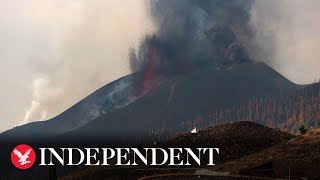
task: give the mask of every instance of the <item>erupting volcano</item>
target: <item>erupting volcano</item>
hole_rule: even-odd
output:
[[[145,70],[141,72],[141,79],[139,83],[142,85],[138,86],[139,87],[138,91],[138,95],[141,96],[150,91],[155,85],[155,80],[157,76],[157,73],[156,64],[159,62],[157,58],[157,51],[155,47],[150,47],[147,54],[147,59],[148,59]]]
[[[197,70],[210,67],[225,68],[233,65],[251,61],[248,50],[250,43],[248,42],[252,34],[248,25],[248,9],[251,3],[238,0],[232,3],[221,1],[185,1],[181,2],[165,0],[160,1],[152,1],[150,5],[152,19],[159,28],[152,36],[146,35],[142,41],[138,50],[132,49],[129,57],[132,72],[139,72],[140,80],[137,85],[137,95],[143,95],[155,87],[162,79],[169,80],[180,74],[184,75]],[[218,12],[229,12],[227,13],[216,13]]]

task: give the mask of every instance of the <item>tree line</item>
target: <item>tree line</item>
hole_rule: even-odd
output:
[[[250,121],[265,125],[274,128],[278,128],[285,131],[289,131],[294,133],[298,131],[302,124],[309,128],[316,128],[320,127],[320,80],[318,81],[296,90],[292,93],[287,93],[283,92],[276,96],[257,97],[253,97],[243,104],[234,105],[223,109],[214,109],[208,112],[196,116],[193,120],[182,123],[183,129],[191,129],[195,126],[201,128],[240,121]]]

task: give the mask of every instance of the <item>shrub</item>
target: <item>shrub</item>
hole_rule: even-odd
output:
[[[300,133],[302,134],[306,134],[307,130],[304,125],[301,125],[299,129]]]

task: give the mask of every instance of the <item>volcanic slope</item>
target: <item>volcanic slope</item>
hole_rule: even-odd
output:
[[[187,121],[192,121],[197,115],[208,112],[213,109],[221,109],[232,105],[246,103],[251,97],[276,96],[280,93],[289,93],[300,86],[294,84],[265,64],[263,63],[244,63],[234,65],[226,69],[218,69],[214,67],[207,68],[187,75],[178,77],[161,85],[138,100],[112,113],[104,115],[69,133],[64,136],[74,139],[93,139],[98,140],[118,137],[122,139],[128,137],[145,137],[149,135],[151,131],[156,132],[162,131],[163,132],[168,131],[175,132],[183,130],[183,123]]]
[[[103,115],[103,114],[107,114],[112,112],[131,103],[141,97],[136,94],[135,85],[139,78],[138,74],[132,74],[121,78],[111,83],[104,86],[71,107],[64,112],[57,116],[49,120],[43,121],[34,122],[14,128],[4,132],[0,136],[2,140],[8,140],[24,138],[37,138],[41,137],[43,138],[50,137],[63,134],[72,130],[74,130]]]

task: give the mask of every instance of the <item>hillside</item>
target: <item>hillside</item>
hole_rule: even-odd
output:
[[[286,178],[288,174],[288,169],[291,168],[291,179],[301,179],[301,177],[309,177],[315,179],[320,176],[319,171],[320,149],[319,145],[320,141],[320,129],[315,129],[311,130],[305,135],[292,135],[282,131],[251,122],[246,121],[242,122],[230,123],[200,130],[195,134],[188,133],[178,134],[166,141],[158,143],[157,147],[179,147],[189,145],[186,147],[220,147],[220,153],[215,161],[216,166],[207,167],[207,166],[180,167],[172,168],[164,166],[160,167],[150,167],[141,166],[125,167],[121,168],[117,167],[101,166],[93,166],[82,169],[75,169],[66,174],[62,169],[57,168],[59,179],[67,180],[72,179],[137,179],[143,177],[147,179],[160,179],[167,178],[178,179],[182,177],[186,179],[209,179],[214,177],[224,179],[240,179],[246,178],[263,179],[263,177],[276,178]],[[15,174],[14,179],[24,179],[29,176],[32,171],[27,174],[22,172]],[[36,169],[35,167],[34,171],[39,172],[46,172],[48,169]],[[149,147],[154,145],[144,146]]]
[[[3,139],[13,138],[13,139],[21,137],[27,138],[40,137],[50,137],[68,132],[69,131],[76,129],[101,116],[112,112],[133,102],[140,97],[135,92],[135,84],[138,79],[138,74],[131,74],[115,81],[102,87],[68,109],[59,115],[49,120],[43,121],[34,122],[11,129],[2,133],[0,137]]]
[[[229,106],[246,102],[253,97],[276,96],[281,92],[289,93],[299,86],[292,83],[265,64],[261,63],[245,63],[232,66],[226,69],[217,69],[213,67],[198,71],[185,76],[178,77],[168,82],[163,84],[135,102],[112,113],[102,116],[72,132],[65,134],[65,137],[75,138],[101,139],[110,136],[116,137],[149,136],[151,131],[165,134],[168,132],[184,131],[188,130],[185,125],[186,122],[192,120],[199,114],[205,113],[213,109],[221,109]]]
[[[244,174],[277,177],[285,178],[288,174],[288,169],[291,168],[291,177],[312,177],[317,180],[320,176],[320,166],[319,162],[320,158],[320,129],[314,129],[304,135],[300,135],[295,137],[288,141],[266,149],[248,156],[221,164],[213,168],[212,170],[219,171],[226,171],[230,172],[234,174]],[[261,169],[268,169],[268,171],[266,172],[261,171]]]
[[[243,63],[233,65],[227,68],[217,68],[213,66],[182,76],[178,76],[170,80],[162,82],[159,86],[155,88],[141,98],[135,94],[135,83],[137,80],[137,76],[133,74],[120,79],[98,90],[60,115],[50,120],[41,122],[35,122],[15,128],[5,132],[0,135],[0,139],[13,141],[22,137],[28,140],[37,141],[48,140],[49,137],[53,141],[70,140],[84,142],[87,140],[104,141],[131,138],[139,140],[140,137],[147,139],[153,136],[161,136],[169,133],[190,130],[186,123],[191,121],[198,115],[208,112],[213,109],[222,109],[234,105],[246,103],[250,98],[255,97],[276,96],[280,93],[289,93],[300,86],[292,83],[281,75],[268,66],[262,63]]]
[[[247,179],[288,178],[290,168],[290,173],[291,179],[300,179],[303,177],[307,177],[311,179],[318,179],[320,176],[320,166],[319,162],[320,158],[320,129],[316,129],[310,130],[307,134],[295,136],[287,133],[251,122],[238,122],[204,129],[195,134],[188,133],[180,134],[167,141],[163,142],[160,146],[180,147],[186,144],[190,147],[211,146],[220,147],[220,154],[215,167],[200,167],[170,168],[166,167],[158,168],[142,167],[119,169],[103,167],[93,167],[80,171],[76,171],[68,175],[62,177],[63,180],[87,178],[87,179],[94,178],[98,179],[107,178],[130,179],[137,179],[143,177],[146,179],[159,179],[166,178],[177,179],[181,178],[188,179],[209,179],[213,178],[228,179]]]
[[[237,123],[232,123],[204,129],[195,134],[187,133],[179,134],[167,141],[162,142],[155,147],[220,147],[220,153],[217,157],[216,164],[220,171],[227,171],[221,167],[225,164],[233,160],[237,160],[242,157],[260,152],[271,147],[286,143],[289,140],[296,136],[252,122],[235,122]],[[137,179],[145,176],[166,174],[169,173],[173,175],[177,173],[187,177],[194,175],[200,169],[209,168],[205,166],[201,167],[195,165],[193,168],[187,167],[174,168],[166,167],[161,167],[155,168],[148,166],[150,167],[136,167],[124,168],[102,167],[91,167],[85,170],[75,172],[61,178],[65,180],[70,179],[82,179],[80,178],[91,179],[116,178],[121,179]],[[202,157],[203,161],[207,157]],[[242,167],[240,164],[238,168]]]
[[[273,129],[262,125],[247,121],[242,121],[240,122],[230,123],[204,129],[195,134],[187,133],[179,135],[169,140],[162,145],[168,147],[219,147],[221,152],[218,158],[218,162],[234,159],[237,159],[244,156],[255,153],[267,148],[275,145],[281,143],[285,142],[294,137],[293,135],[281,131],[277,129]]]
[[[236,104],[223,109],[213,109],[208,112],[198,115],[195,119],[197,127],[204,127],[231,122],[244,121],[251,121],[271,127],[281,129],[281,130],[293,133],[298,133],[301,125],[305,125],[308,128],[319,128],[320,114],[320,82],[316,82],[299,88],[292,93],[281,93],[277,96],[253,97],[243,104]],[[193,128],[194,124],[192,123],[188,123],[189,129]]]

